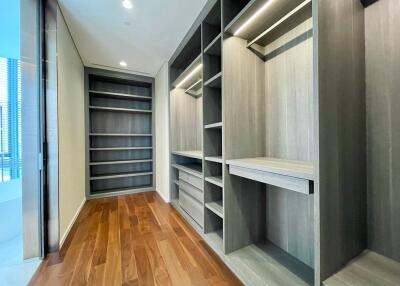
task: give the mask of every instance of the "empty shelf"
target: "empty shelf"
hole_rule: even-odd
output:
[[[212,177],[206,177],[205,179],[206,181],[222,188],[223,188],[223,185],[222,176],[216,176]]]
[[[222,74],[222,72],[220,72],[214,76],[207,81],[204,85],[208,87],[217,88],[221,88],[222,84],[222,78],[221,80]]]
[[[202,73],[202,56],[200,55],[178,76],[178,78],[171,85],[175,88],[181,88],[186,89],[191,86],[199,80],[201,79]]]
[[[96,106],[90,106],[89,108],[92,110],[96,110],[114,112],[121,112],[138,113],[152,113],[152,111],[150,110],[135,109],[121,108],[108,107]]]
[[[233,252],[225,256],[225,262],[246,285],[259,286],[264,286],[266,282],[264,281],[270,281],[270,285],[292,285],[301,286],[312,285],[314,284],[313,279],[314,273],[313,269],[285,252],[279,248],[268,242],[263,242],[261,243],[253,244]]]
[[[146,159],[144,160],[129,160],[111,161],[93,162],[92,162],[88,165],[92,166],[107,165],[125,164],[143,163],[148,163],[154,161],[151,159]]]
[[[95,137],[151,137],[154,135],[150,134],[139,134],[121,133],[91,133],[88,135]]]
[[[323,285],[327,286],[346,285],[400,285],[400,263],[369,250],[366,250],[359,256],[352,261],[345,267],[341,270],[323,282]]]
[[[191,158],[198,159],[202,159],[203,157],[202,151],[200,150],[193,150],[191,151],[172,151],[173,156],[174,155],[177,155]]]
[[[314,168],[312,162],[294,161],[281,159],[262,157],[257,158],[252,158],[229,160],[226,162],[229,166],[229,170],[230,174],[238,176],[283,188],[306,194],[312,193],[312,189],[314,177]]]
[[[89,93],[93,95],[100,96],[106,98],[126,99],[129,99],[137,101],[151,101],[152,99],[151,97],[136,95],[121,93],[107,92],[101,91],[89,90]]]
[[[218,216],[223,219],[223,205],[222,201],[217,201],[215,202],[210,202],[205,204],[206,208],[208,209]]]
[[[179,164],[172,164],[172,168],[173,167],[177,169],[188,173],[200,178],[202,178],[202,166],[199,164],[183,164],[185,165]]]
[[[221,56],[222,47],[221,46],[221,38],[222,34],[220,34],[204,49],[204,53],[206,54],[218,56]]]
[[[144,176],[152,175],[154,173],[150,172],[137,172],[135,173],[124,173],[109,175],[94,176],[90,177],[90,180],[100,180],[113,179],[129,177]]]
[[[150,150],[154,148],[152,147],[104,147],[105,148],[101,147],[97,148],[91,148],[88,150],[93,151],[117,151],[134,150]]]
[[[223,123],[221,122],[217,122],[219,123],[216,123],[205,125],[205,129],[221,129],[223,125]]]
[[[208,161],[219,163],[223,163],[223,161],[222,156],[209,156],[205,157],[205,160]]]

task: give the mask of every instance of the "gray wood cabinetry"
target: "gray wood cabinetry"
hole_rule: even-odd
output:
[[[153,189],[154,152],[153,147],[153,97],[154,80],[150,78],[135,76],[107,71],[87,68],[85,72],[86,96],[85,95],[87,144],[86,149],[87,171],[87,188],[86,193],[89,198],[145,191]]]
[[[382,285],[396,285],[400,275],[398,244],[399,233],[396,220],[400,204],[396,191],[396,141],[398,137],[395,128],[397,102],[394,95],[398,89],[398,81],[394,80],[400,56],[396,49],[398,41],[395,27],[400,7],[395,0],[380,0],[365,9],[359,0],[210,0],[169,62],[170,72],[170,111],[172,175],[171,199],[180,200],[180,170],[185,170],[203,181],[196,183],[202,197],[204,219],[201,228],[191,221],[191,211],[173,203],[186,219],[192,223],[210,246],[246,285],[336,285],[345,278],[348,285],[363,283],[365,271],[373,273],[369,281],[382,281]],[[201,61],[201,68],[182,87],[175,82],[184,78]]]

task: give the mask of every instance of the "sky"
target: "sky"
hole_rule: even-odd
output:
[[[0,57],[16,59],[20,59],[20,0],[0,0]]]

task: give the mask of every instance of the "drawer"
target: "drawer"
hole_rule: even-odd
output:
[[[191,217],[202,227],[203,227],[204,221],[204,211],[203,204],[199,203],[199,202],[189,195],[184,192],[186,191],[180,190],[179,195],[179,203],[183,210]]]
[[[183,171],[179,171],[179,180],[183,180],[188,183],[192,185],[201,190],[203,190],[204,189],[203,185],[203,181],[202,179],[192,175]]]
[[[179,187],[188,194],[195,198],[196,199],[201,203],[205,202],[204,201],[203,195],[203,191],[182,180],[180,180],[179,183]]]

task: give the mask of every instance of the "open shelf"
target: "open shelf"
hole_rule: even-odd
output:
[[[136,95],[120,93],[109,92],[93,90],[89,90],[89,93],[92,95],[99,97],[109,98],[120,99],[126,99],[138,101],[151,101],[152,99],[151,97]]]
[[[202,72],[202,68],[198,68],[202,63],[202,58],[201,53],[186,69],[182,72],[172,84],[174,88],[180,87],[179,88],[187,89],[195,83],[201,80]]]
[[[218,73],[208,80],[204,85],[208,87],[215,88],[221,88],[222,84],[222,72],[218,72]]]
[[[230,174],[280,187],[305,194],[309,194],[313,192],[314,167],[311,162],[295,161],[281,159],[262,157],[257,158],[248,158],[244,159],[228,160],[229,170]]]
[[[204,160],[217,163],[221,163],[222,165],[223,161],[222,156],[208,156],[204,158],[206,159]]]
[[[103,190],[95,191],[89,196],[92,198],[98,198],[110,196],[115,196],[116,194],[120,195],[129,194],[133,192],[138,191],[145,190],[150,188],[153,186],[150,184],[144,184],[142,185],[137,185],[133,187],[115,188],[105,189]]]
[[[304,2],[304,0],[285,0],[275,1],[257,0],[253,0],[248,3],[226,27],[225,32],[250,41],[254,39],[271,27],[286,15]],[[252,21],[251,25],[247,25],[244,29],[240,29],[253,15],[263,7],[262,12],[259,12],[258,16]]]
[[[202,178],[202,166],[199,164],[172,164],[172,167],[177,169],[188,173],[200,178]]]
[[[93,151],[121,151],[138,150],[150,150],[154,148],[152,147],[105,147],[103,148],[91,148],[88,150]]]
[[[323,285],[327,286],[346,285],[400,285],[400,263],[369,250],[366,250],[341,270],[323,282]]]
[[[222,35],[221,33],[204,49],[204,53],[210,55],[217,56],[221,56],[222,52]]]
[[[213,202],[205,203],[206,208],[208,209],[218,216],[223,219],[223,205],[222,201],[217,201]]]
[[[206,177],[205,180],[210,183],[222,188],[223,188],[223,185],[222,176],[215,176],[211,177]]]
[[[191,151],[172,151],[172,154],[175,155],[186,157],[197,159],[202,159],[203,157],[202,151],[200,150],[195,150]]]
[[[292,285],[301,286],[312,285],[314,284],[313,280],[314,273],[313,269],[288,254],[268,241],[265,241],[260,243],[250,245],[233,252],[225,256],[225,261],[234,272],[247,285],[258,286],[265,285],[266,281],[270,281],[271,285]]]
[[[197,97],[201,97],[202,95],[202,79],[200,79],[191,86],[186,89],[185,92],[186,93],[192,96]]]
[[[95,137],[151,137],[154,135],[150,134],[139,134],[121,133],[91,133],[88,135]]]
[[[110,175],[93,176],[89,178],[91,179],[89,180],[101,180],[114,179],[130,177],[144,176],[153,175],[153,173],[151,172],[137,172],[133,173],[122,173]]]
[[[218,123],[209,124],[205,125],[205,129],[221,129],[223,127],[223,123],[222,122],[218,122]]]
[[[92,166],[109,165],[126,164],[144,163],[148,163],[154,161],[151,159],[146,159],[144,160],[126,160],[112,161],[94,162],[90,162],[89,165]]]
[[[122,112],[139,113],[152,113],[152,110],[131,109],[125,108],[104,107],[101,106],[90,106],[89,108],[92,110],[96,110],[114,112]]]

